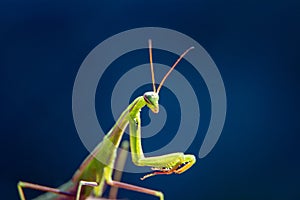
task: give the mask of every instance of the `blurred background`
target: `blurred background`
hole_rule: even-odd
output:
[[[151,26],[174,29],[191,37],[204,47],[218,67],[223,79],[227,95],[227,117],[221,137],[212,152],[204,158],[198,160],[194,167],[181,175],[159,176],[140,181],[143,174],[124,174],[122,181],[164,191],[166,200],[177,199],[300,199],[299,118],[299,77],[300,11],[300,1],[223,1],[219,0],[183,1],[152,1],[148,3],[139,1],[32,1],[2,0],[0,4],[0,37],[1,137],[1,162],[0,169],[1,177],[0,188],[2,199],[18,199],[16,184],[20,180],[56,187],[69,180],[88,153],[77,135],[72,116],[72,90],[76,74],[82,62],[92,49],[110,36],[129,29]],[[210,113],[209,95],[202,80],[199,76],[199,88],[195,89],[201,100],[201,121],[197,137],[187,152],[197,155],[209,123]],[[151,151],[168,143],[178,128],[175,124],[168,122],[161,133],[144,141],[145,151]],[[147,49],[131,53],[117,60],[114,65],[126,63],[133,66],[148,62]],[[129,70],[130,66],[123,70],[109,69],[102,80],[107,84],[107,88],[98,88],[96,100],[101,99],[101,94],[109,94],[114,80],[112,76],[117,77]],[[105,104],[98,101],[96,105],[99,121],[107,132],[114,123],[112,116]],[[176,99],[171,90],[166,90],[161,95],[161,103],[170,105],[168,112],[173,112],[175,123],[177,114]],[[176,59],[176,55],[156,50],[153,57],[158,62],[170,65]],[[119,197],[131,199],[156,199],[154,197],[120,189]],[[132,98],[152,87],[146,84],[133,94]],[[30,199],[41,193],[26,189],[26,196]],[[149,118],[145,112],[141,114],[143,123],[148,123]],[[183,71],[185,77],[193,76],[192,71]]]

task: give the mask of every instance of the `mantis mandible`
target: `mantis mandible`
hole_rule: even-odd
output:
[[[150,64],[152,79],[153,91],[145,92],[143,96],[137,97],[123,112],[115,124],[93,151],[83,162],[70,181],[59,187],[58,189],[20,181],[17,187],[21,200],[25,200],[23,188],[29,188],[47,192],[34,200],[69,200],[73,199],[80,200],[85,199],[92,194],[97,197],[101,197],[103,193],[105,183],[111,186],[148,194],[158,197],[163,200],[164,196],[162,192],[125,183],[118,181],[112,180],[112,175],[118,147],[119,147],[125,128],[129,125],[131,154],[133,163],[138,166],[150,166],[153,172],[144,176],[141,180],[155,175],[164,174],[180,174],[189,169],[196,161],[194,154],[174,153],[158,156],[150,157],[145,157],[143,151],[141,143],[141,125],[140,112],[143,107],[147,106],[152,112],[159,113],[159,93],[166,79],[174,68],[180,61],[193,47],[191,47],[184,52],[180,56],[167,73],[156,90],[155,83],[154,70],[152,58],[152,41],[149,39],[149,50]]]

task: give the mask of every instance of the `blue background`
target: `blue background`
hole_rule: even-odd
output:
[[[121,1],[108,2],[92,1],[12,1],[0,1],[0,31],[1,143],[1,179],[0,183],[1,199],[18,199],[16,187],[18,179],[53,186],[57,186],[68,180],[88,153],[78,137],[73,121],[71,103],[72,89],[76,74],[83,60],[94,47],[112,35],[133,28],[149,26],[165,27],[179,31],[193,38],[205,48],[217,65],[223,78],[227,93],[228,109],[225,126],[219,141],[211,153],[203,159],[198,160],[195,166],[182,175],[159,176],[143,181],[138,180],[144,174],[124,174],[124,181],[164,191],[166,199],[300,199],[299,120],[299,67],[300,5],[299,1],[226,1],[215,0],[195,1],[153,1],[149,3],[134,1],[125,3]],[[188,152],[197,154],[209,122],[209,97],[202,79],[198,78],[200,87],[195,89],[203,99],[202,104],[203,119],[198,135]],[[150,151],[167,143],[173,138],[160,133],[153,138],[145,140],[145,149]],[[101,109],[102,104],[97,102],[97,112],[100,121],[107,131],[114,123],[109,112]],[[124,62],[140,64],[147,61],[147,50],[136,52],[124,58]],[[174,117],[178,109],[171,90],[163,90],[160,103],[174,105]],[[154,60],[171,64],[177,56],[164,52],[154,51]],[[119,197],[134,199],[156,199],[150,196],[122,190]],[[165,130],[170,134],[176,131],[177,127],[168,123]],[[26,196],[32,198],[40,193],[26,189]],[[134,95],[149,89],[150,85],[140,88]],[[184,71],[186,77],[193,76],[192,70]],[[109,74],[105,80],[108,86],[112,84]],[[101,99],[100,87],[96,99]],[[116,75],[125,72],[113,70]],[[147,116],[143,113],[143,118],[147,124]]]

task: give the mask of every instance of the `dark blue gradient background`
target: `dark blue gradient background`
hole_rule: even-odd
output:
[[[208,156],[198,161],[194,167],[182,175],[162,176],[140,181],[141,174],[124,174],[124,181],[164,191],[166,200],[179,199],[279,199],[300,199],[299,120],[299,79],[300,9],[299,1],[223,1],[219,0],[193,1],[154,1],[148,3],[137,1],[126,3],[122,1],[107,2],[93,1],[19,1],[0,1],[0,43],[1,131],[1,179],[0,183],[1,199],[18,199],[16,185],[19,179],[51,186],[57,186],[68,180],[81,162],[88,153],[78,137],[73,121],[71,105],[72,89],[76,74],[83,60],[94,47],[107,38],[120,32],[137,27],[152,26],[170,28],[186,34],[198,41],[209,53],[219,68],[226,88],[228,103],[228,110],[225,127],[218,143]],[[150,196],[122,190],[119,197],[133,199],[156,199]],[[203,129],[188,151],[197,155],[205,133]],[[146,141],[151,151],[151,143],[160,146],[165,143],[163,134],[159,134],[160,138]],[[110,118],[100,119],[107,129],[114,123]],[[40,193],[26,189],[26,194],[29,199]],[[208,126],[209,108],[204,113],[204,125]],[[136,59],[147,59],[147,54],[137,54]],[[205,101],[209,106],[209,98],[204,90]],[[188,75],[194,76],[190,71],[184,71]]]

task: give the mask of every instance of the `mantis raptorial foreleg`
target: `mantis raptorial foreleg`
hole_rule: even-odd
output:
[[[194,155],[185,155],[182,153],[173,153],[160,156],[146,157],[144,155],[141,143],[141,124],[140,115],[138,112],[135,116],[129,119],[130,133],[130,143],[132,156],[132,160],[136,165],[141,166],[151,166],[155,170],[159,170],[158,172],[154,172],[143,177],[142,180],[146,178],[154,175],[163,174],[169,174],[176,173],[180,174],[194,164]],[[184,165],[181,168],[180,165]]]

